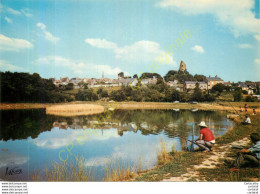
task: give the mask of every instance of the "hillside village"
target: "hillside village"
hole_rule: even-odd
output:
[[[136,87],[139,81],[141,86],[145,87],[149,84],[153,85],[157,84],[158,76],[154,76],[150,78],[145,77],[145,78],[140,77],[139,79],[136,75],[133,78],[129,77],[125,77],[123,72],[119,73],[117,79],[106,78],[103,71],[101,78],[77,78],[79,77],[69,79],[69,77],[62,77],[59,79],[51,78],[53,82],[56,87],[64,88],[69,84],[75,89],[85,88],[114,87],[125,86],[129,86]],[[217,84],[223,84],[226,86],[233,86],[240,87],[242,91],[246,91],[248,95],[249,94],[254,94],[257,86],[260,82],[240,82],[236,83],[226,82],[218,76],[214,76],[208,75],[210,76],[204,78],[206,79],[202,81],[187,80],[182,82],[176,79],[169,81],[163,80],[168,86],[175,89],[180,92],[191,91],[195,88],[197,83],[199,84],[199,88],[204,91],[210,89]],[[181,61],[178,72],[187,72],[187,66],[185,62]]]

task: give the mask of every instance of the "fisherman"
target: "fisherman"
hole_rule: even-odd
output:
[[[250,125],[251,124],[251,120],[248,115],[249,114],[246,114],[245,119],[243,122],[240,122],[244,125]]]
[[[195,141],[198,146],[199,146],[201,150],[206,152],[208,151],[212,151],[212,147],[214,146],[215,142],[215,138],[212,132],[207,126],[203,120],[199,125],[200,129],[200,134],[199,138]]]
[[[255,167],[259,167],[260,161],[259,152],[260,154],[260,137],[258,133],[253,133],[249,136],[253,144],[255,144],[248,149],[243,149],[238,152],[236,160],[234,161],[225,160],[224,162],[231,165],[231,167],[239,168],[249,166]]]

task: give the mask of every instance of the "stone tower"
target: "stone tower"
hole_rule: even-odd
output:
[[[179,67],[179,72],[182,72],[187,71],[186,65],[182,60]]]

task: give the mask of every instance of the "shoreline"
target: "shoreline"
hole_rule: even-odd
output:
[[[102,106],[105,108],[109,108],[129,110],[138,109],[179,109],[188,110],[193,109],[213,111],[226,111],[230,112],[235,113],[240,111],[240,106],[243,107],[247,103],[249,107],[248,114],[252,113],[252,108],[256,108],[256,112],[260,112],[260,103],[256,102],[224,102],[202,103],[195,104],[183,103],[178,103],[156,102],[103,102],[99,101],[95,102],[89,102],[75,101],[77,102],[61,103],[48,103],[44,104],[38,103],[0,103],[0,110],[8,110],[31,109],[47,109],[54,106],[60,106],[74,105],[80,108],[80,104],[86,107],[86,105],[95,105]]]

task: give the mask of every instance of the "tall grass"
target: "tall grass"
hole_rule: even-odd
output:
[[[160,151],[158,151],[157,156],[157,165],[163,165],[170,161],[172,158],[170,154],[168,154],[166,146],[166,142],[162,139],[160,139]]]
[[[104,181],[127,181],[135,177],[142,172],[141,169],[141,157],[139,157],[137,162],[137,166],[131,166],[128,164],[123,162],[123,160],[117,159],[115,158],[107,161],[105,165],[105,176]]]
[[[86,115],[102,113],[105,110],[103,106],[90,104],[68,104],[64,105],[54,105],[47,107],[46,108],[46,114],[61,116],[73,116]]]
[[[91,170],[86,170],[85,159],[81,157],[80,158],[76,157],[75,156],[75,161],[72,163],[64,162],[66,163],[60,163],[55,162],[50,169],[45,169],[42,173],[40,172],[34,172],[32,176],[31,177],[32,181],[52,181],[56,182],[63,181],[61,182],[68,181],[91,181],[93,180],[93,176]]]

